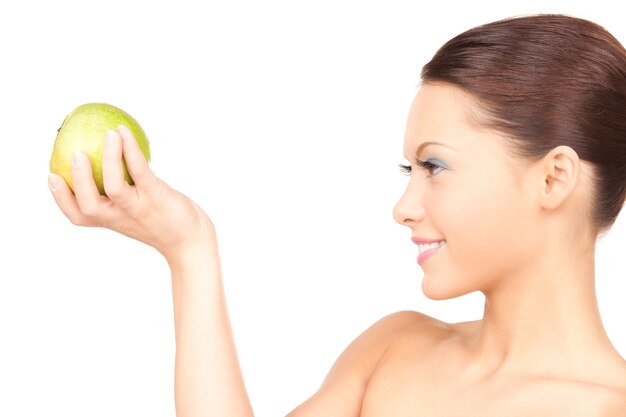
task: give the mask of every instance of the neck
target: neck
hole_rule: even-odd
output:
[[[608,357],[607,352],[616,353],[607,336],[600,315],[596,299],[594,269],[595,243],[591,242],[584,250],[581,246],[564,252],[562,243],[544,248],[542,257],[517,276],[508,278],[497,287],[485,292],[486,300],[483,320],[471,343],[471,350],[482,373],[501,372],[515,374],[529,374],[554,375],[564,370],[570,375],[577,374],[589,378],[589,365],[591,360],[604,360]]]

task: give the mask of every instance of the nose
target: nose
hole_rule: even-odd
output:
[[[425,216],[425,210],[422,201],[422,192],[414,185],[409,184],[399,201],[395,204],[393,211],[393,217],[399,224],[411,227],[423,220]]]

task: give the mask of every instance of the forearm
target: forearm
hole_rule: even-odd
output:
[[[168,260],[172,271],[172,280],[176,335],[176,356],[175,389],[176,412],[178,417],[244,417],[249,417],[253,414],[245,388],[232,333],[223,289],[221,269],[216,239],[214,235],[209,241],[188,249],[174,260]]]

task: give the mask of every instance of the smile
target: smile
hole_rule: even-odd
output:
[[[431,256],[442,247],[446,245],[446,240],[438,242],[425,244],[418,244],[419,256],[418,254],[417,261],[420,266]]]
[[[445,240],[442,241],[433,243],[423,244],[418,244],[418,248],[419,252],[420,255],[429,250],[445,246],[446,242]]]

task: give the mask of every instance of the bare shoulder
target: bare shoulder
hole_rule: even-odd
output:
[[[409,336],[414,336],[427,338],[452,331],[453,325],[416,311],[399,311],[382,318],[369,328],[363,335],[364,336],[368,333],[374,334],[382,338],[384,343],[395,341],[398,337]]]
[[[536,380],[527,384],[525,389],[520,390],[521,396],[526,399],[539,399],[547,396],[551,399],[550,404],[546,404],[546,413],[539,413],[539,415],[553,416],[556,411],[562,415],[570,415],[574,417],[611,417],[626,416],[626,385],[609,385],[602,383],[589,381],[567,380],[546,378]]]
[[[626,416],[626,375],[624,375],[624,381],[618,385],[608,386],[603,385],[596,388],[597,394],[599,398],[598,405],[598,411],[599,409],[598,417],[603,417]]]
[[[626,389],[621,390],[608,393],[609,396],[600,407],[600,412],[598,417],[605,417],[626,416]]]
[[[439,342],[448,338],[454,334],[460,334],[455,325],[444,322],[425,314],[414,311],[400,311],[384,317],[375,323],[358,337],[353,344],[366,346],[370,349],[368,355],[378,365],[391,351],[395,351],[404,347],[409,349],[415,354],[428,351]],[[368,377],[371,377],[376,368],[372,366],[368,370]]]
[[[617,364],[613,370],[606,373],[606,380],[583,383],[582,390],[585,394],[580,395],[580,399],[584,400],[586,394],[590,402],[596,405],[596,416],[602,417],[626,416],[626,360],[621,365]]]
[[[425,314],[414,311],[399,311],[384,317],[373,324],[354,340],[343,354],[351,355],[358,352],[361,357],[367,357],[370,366],[367,372],[370,376],[374,370],[372,366],[374,362],[378,362],[384,355],[387,350],[394,345],[409,342],[426,347],[455,331],[452,325],[441,321]],[[362,360],[359,365],[365,365]]]
[[[288,415],[292,417],[301,416],[323,416],[327,417],[336,416],[360,416],[362,403],[367,386],[379,363],[391,346],[410,340],[412,344],[421,344],[427,346],[444,333],[449,330],[445,323],[427,315],[412,311],[401,311],[389,315],[377,321],[362,333],[341,353],[317,392],[310,398]]]

